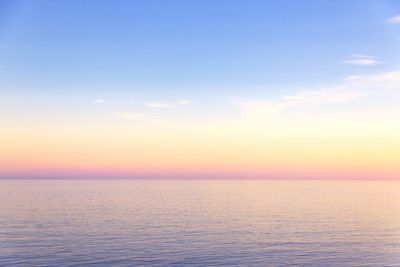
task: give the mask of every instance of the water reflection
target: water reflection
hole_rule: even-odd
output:
[[[122,181],[55,181],[43,180],[39,181],[0,181],[0,256],[0,265],[55,265],[59,266],[98,265],[146,265],[159,266],[172,265],[209,266],[215,265],[264,266],[400,266],[400,182],[344,181]]]

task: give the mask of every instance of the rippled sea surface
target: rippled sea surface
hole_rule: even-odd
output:
[[[57,180],[12,181],[2,180],[0,184],[0,266],[230,266],[400,266],[400,182],[344,181],[194,181],[153,181]]]

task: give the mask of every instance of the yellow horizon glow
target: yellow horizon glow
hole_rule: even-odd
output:
[[[386,175],[397,178],[400,173],[400,126],[393,124],[392,118],[362,116],[358,114],[315,115],[311,116],[297,114],[295,118],[287,115],[265,119],[243,117],[225,122],[206,122],[192,125],[187,122],[167,122],[122,124],[61,127],[53,126],[3,128],[0,133],[1,146],[0,159],[0,172],[24,171],[28,173],[38,171],[60,171],[71,170],[88,172],[92,171],[158,173],[196,172],[252,175],[273,174],[299,174],[303,175],[319,173],[330,177],[343,172],[367,178]]]

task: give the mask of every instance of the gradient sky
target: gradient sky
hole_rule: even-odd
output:
[[[303,179],[400,179],[400,1],[394,1],[153,1],[10,1],[0,0],[0,178],[280,178]]]

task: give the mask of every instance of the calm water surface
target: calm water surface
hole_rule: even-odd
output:
[[[0,182],[0,266],[80,266],[84,265],[105,266],[400,266],[400,182],[266,181],[89,181],[51,181],[47,180],[25,181],[4,181]]]

